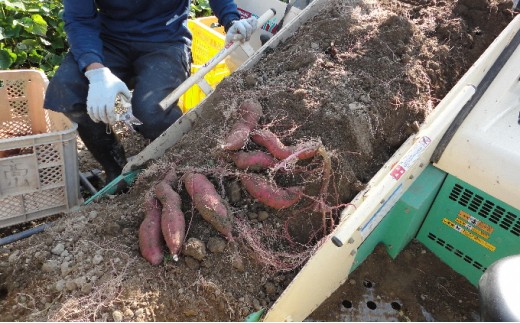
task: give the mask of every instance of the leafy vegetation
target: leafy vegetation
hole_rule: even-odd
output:
[[[38,68],[44,71],[48,77],[52,77],[67,52],[66,35],[63,28],[64,24],[62,20],[63,5],[61,0],[0,0],[0,69]],[[208,0],[192,0],[190,17],[194,18],[212,15]]]
[[[67,51],[61,15],[62,11],[62,4],[60,0],[0,0],[0,69],[40,68],[51,77]]]
[[[190,13],[190,18],[195,19],[193,18],[202,17],[213,15],[209,4],[209,0],[192,0],[191,4]]]

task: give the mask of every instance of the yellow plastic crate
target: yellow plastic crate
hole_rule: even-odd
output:
[[[212,27],[213,24],[218,24],[218,19],[214,16],[204,17],[196,19],[192,19],[188,20],[188,27],[193,34],[192,51],[193,59],[195,64],[204,64],[222,49],[225,44],[225,32],[223,26],[216,27]]]
[[[193,63],[191,69],[192,74],[199,70],[202,66],[219,52],[225,45],[225,33],[223,27],[212,28],[212,24],[219,22],[215,16],[194,19],[188,20],[188,27],[193,34],[192,49]],[[179,98],[179,104],[184,113],[197,105],[206,96],[197,84],[195,85]],[[224,77],[229,76],[231,72],[225,62],[221,62],[205,75],[205,80],[214,88]]]

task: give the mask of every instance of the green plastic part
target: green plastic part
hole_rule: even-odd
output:
[[[448,175],[425,220],[419,232],[417,239],[454,270],[464,276],[477,287],[480,278],[487,268],[494,262],[507,256],[520,253],[520,211],[477,188],[451,175]]]
[[[84,205],[87,205],[94,201],[107,195],[115,194],[114,193],[118,185],[121,181],[125,181],[128,186],[132,185],[138,175],[142,170],[138,169],[124,174],[121,174],[91,197],[86,201],[85,200]]]
[[[250,314],[245,318],[245,322],[258,322],[264,313],[265,311],[265,309],[263,308],[258,311]]]
[[[379,224],[370,234],[357,251],[355,260],[351,270],[353,271],[370,255],[378,244],[384,243],[387,249],[388,254],[394,259],[408,244],[415,237],[446,177],[445,172],[429,164],[415,181],[401,197]]]

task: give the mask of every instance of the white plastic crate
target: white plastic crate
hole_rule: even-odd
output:
[[[68,211],[81,203],[76,142],[77,126],[62,114],[43,109],[43,100],[48,81],[44,73],[34,70],[12,70],[8,71],[0,71],[0,228]]]

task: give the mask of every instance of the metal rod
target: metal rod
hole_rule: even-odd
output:
[[[97,193],[97,191],[93,185],[90,182],[87,178],[83,173],[79,172],[80,180],[81,183],[90,193],[95,194]]]

